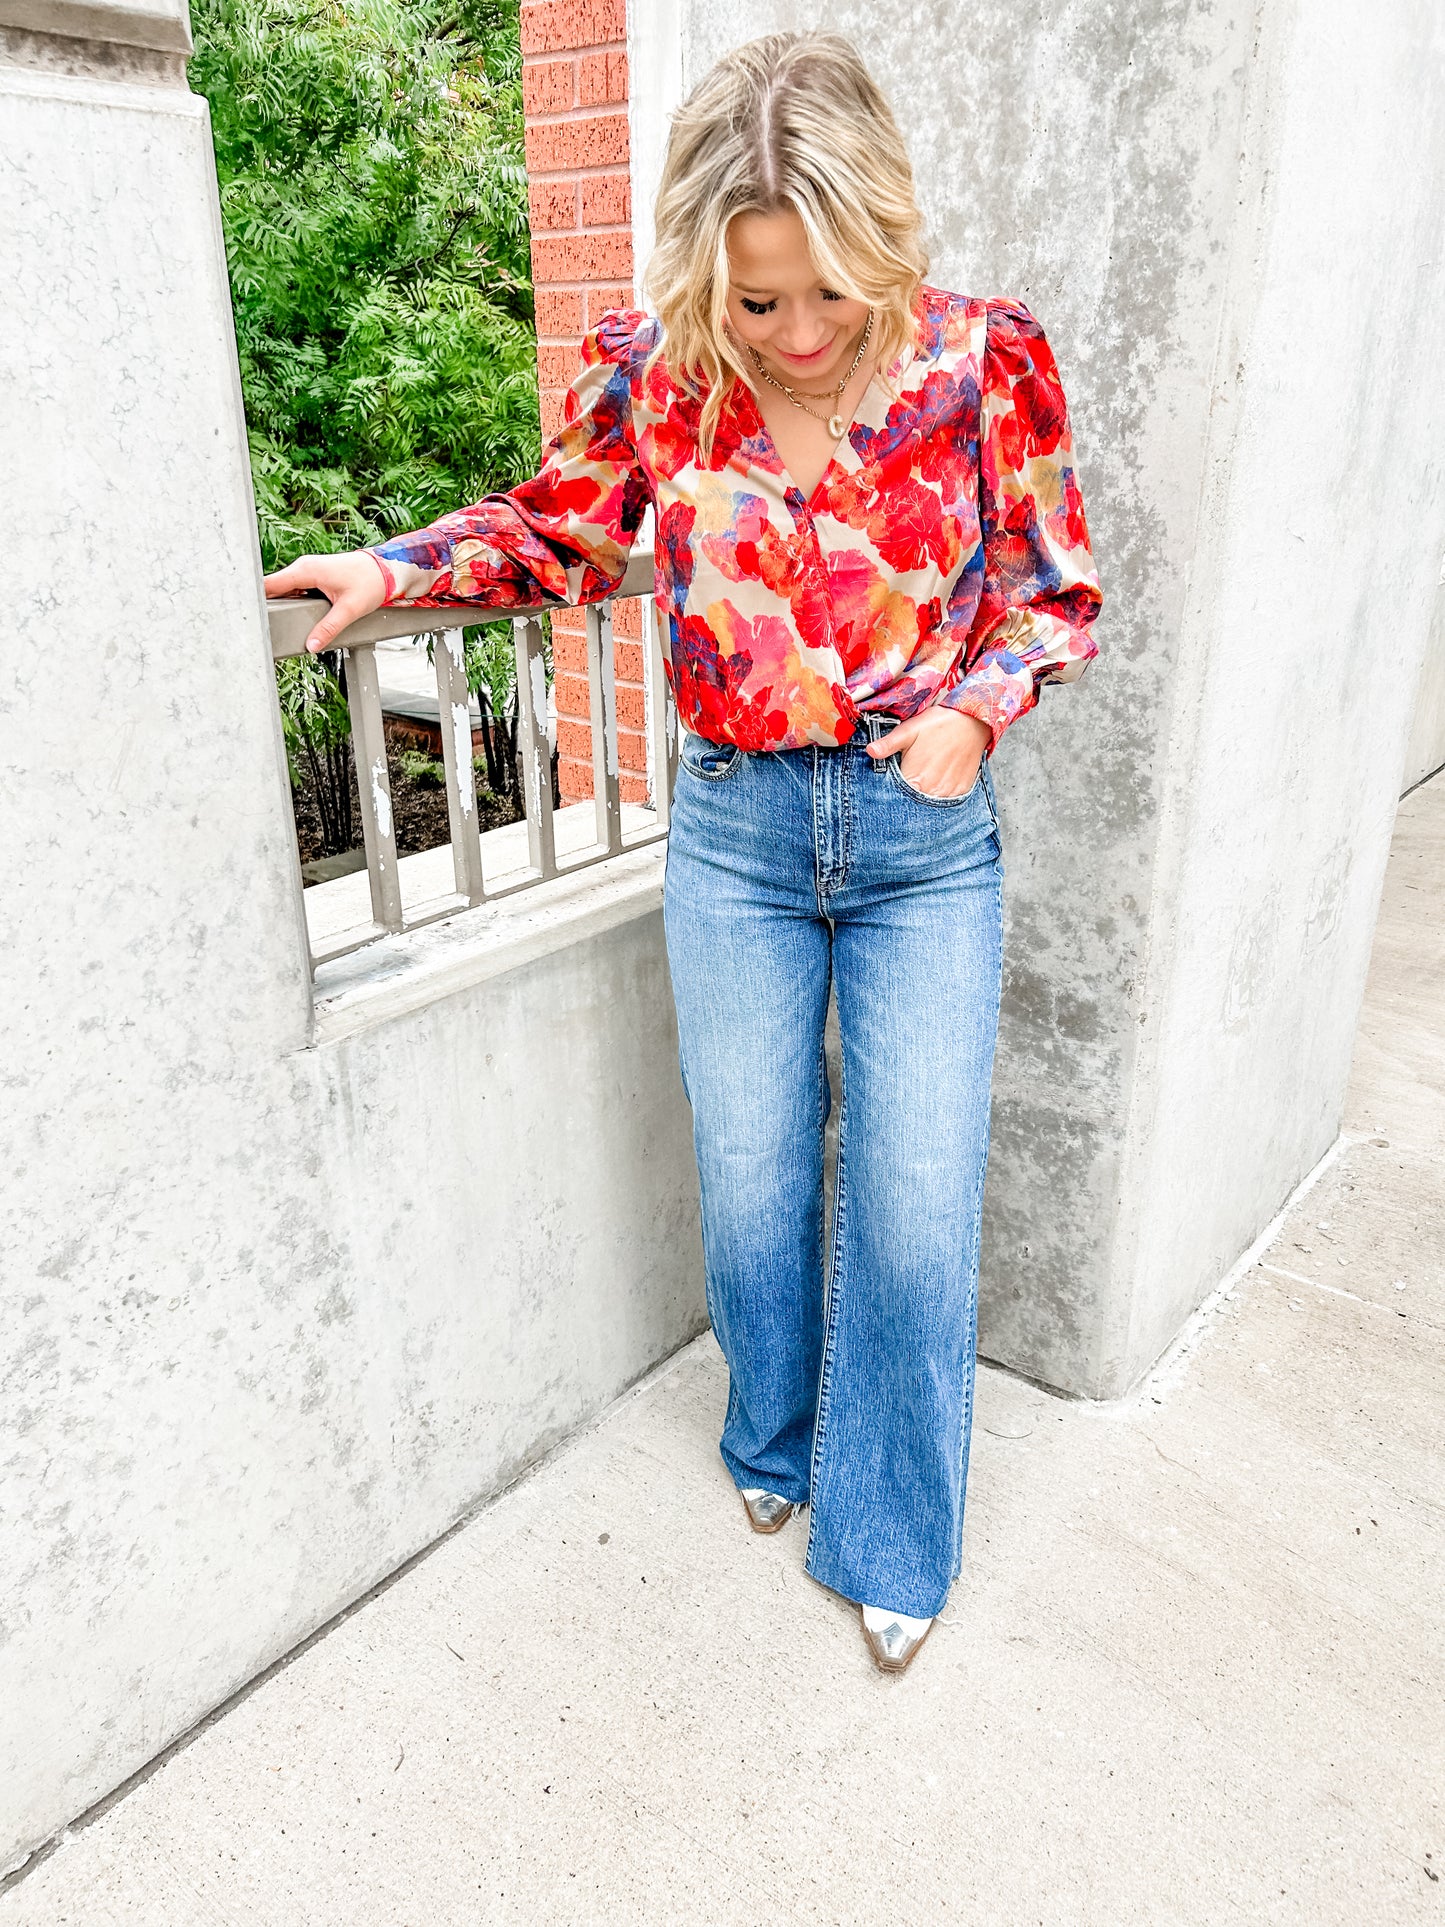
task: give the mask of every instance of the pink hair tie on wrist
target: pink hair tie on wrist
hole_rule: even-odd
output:
[[[366,552],[371,555],[382,574],[385,587],[384,606],[397,598],[397,582],[387,563],[372,549]]]

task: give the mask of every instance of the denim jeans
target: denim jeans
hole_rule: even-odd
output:
[[[731,1377],[720,1452],[738,1487],[764,1487],[810,1507],[806,1568],[815,1579],[855,1601],[921,1616],[938,1613],[959,1570],[974,1380],[979,1233],[1001,976],[1001,842],[989,766],[964,797],[931,799],[906,783],[895,756],[874,764],[862,746],[895,722],[872,715],[845,746],[754,753],[684,735],[666,861],[666,936],[700,1182],[708,1310]],[[842,1046],[837,1173],[830,1232],[824,1216],[824,1130],[832,1100],[823,1050],[830,986],[836,995]]]

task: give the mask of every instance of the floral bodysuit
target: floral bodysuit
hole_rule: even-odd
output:
[[[1098,651],[1090,630],[1101,603],[1056,364],[1038,323],[1021,304],[969,298],[923,287],[914,308],[918,339],[872,382],[812,496],[794,486],[747,386],[733,383],[706,461],[697,442],[700,401],[658,360],[646,367],[660,324],[640,312],[612,312],[583,343],[583,366],[567,397],[564,423],[536,479],[445,516],[428,528],[375,546],[377,555],[435,572],[420,602],[501,606],[604,598],[621,579],[648,505],[655,509],[656,594],[670,634],[669,678],[682,722],[703,736],[758,751],[847,742],[865,711],[909,717],[936,702],[979,717],[991,727],[990,754],[1007,726],[1035,704],[1043,682],[1075,680]]]

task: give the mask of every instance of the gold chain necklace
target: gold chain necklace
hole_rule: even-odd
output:
[[[767,368],[759,351],[748,343],[750,354],[758,371],[766,382],[786,395],[792,404],[813,418],[825,422],[829,433],[835,442],[841,439],[845,426],[839,407],[826,417],[807,406],[798,396],[810,391],[797,391],[776,379]],[[870,309],[858,350],[851,366],[837,386],[836,393],[839,405],[846,389],[861,364],[871,336],[875,312]],[[810,399],[825,399],[829,397],[813,394]]]

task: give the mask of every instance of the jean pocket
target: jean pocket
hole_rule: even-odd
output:
[[[984,786],[984,761],[982,757],[974,780],[968,790],[958,794],[943,796],[924,791],[913,784],[903,775],[901,768],[901,753],[885,758],[885,767],[896,786],[909,798],[932,808],[946,809],[960,807],[974,801]]]
[[[746,754],[733,742],[718,743],[687,729],[683,735],[679,748],[679,764],[692,775],[707,781],[721,781],[735,774],[743,763]]]

